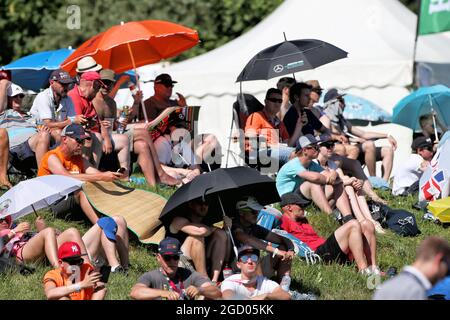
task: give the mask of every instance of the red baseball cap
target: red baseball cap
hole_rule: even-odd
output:
[[[101,77],[99,73],[95,71],[88,71],[83,73],[82,72],[81,79],[89,81],[100,80],[101,80]]]
[[[79,258],[86,254],[82,254],[80,246],[75,242],[65,242],[59,247],[58,252],[58,259],[62,259],[61,260],[69,258]]]

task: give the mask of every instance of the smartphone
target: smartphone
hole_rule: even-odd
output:
[[[101,266],[100,271],[101,276],[100,281],[104,283],[107,283],[108,281],[111,270],[111,266],[106,265],[102,265],[104,266]]]
[[[125,173],[126,169],[127,168],[122,167],[118,169],[117,172],[117,173],[121,173],[121,174]]]

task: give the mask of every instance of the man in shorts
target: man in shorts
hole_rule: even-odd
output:
[[[305,217],[304,206],[309,203],[301,198],[297,193],[293,192],[282,195],[280,204],[283,212],[281,220],[281,228],[294,236],[306,244],[322,258],[323,262],[328,263],[334,262],[345,263],[349,260],[349,255],[352,255],[360,272],[365,274],[380,273],[376,263],[376,243],[375,239],[367,239],[362,232],[360,224],[355,220],[350,220],[341,226],[332,234],[326,240],[318,236],[316,232]],[[375,243],[375,247],[371,246],[370,243]]]

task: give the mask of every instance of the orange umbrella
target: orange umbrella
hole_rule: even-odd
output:
[[[76,64],[78,60],[86,56],[92,56],[104,68],[113,69],[117,74],[134,68],[137,82],[140,91],[138,75],[135,68],[137,67],[158,62],[163,59],[173,57],[190,48],[198,44],[199,40],[197,31],[174,23],[158,20],[146,20],[144,21],[134,21],[114,26],[88,40],[77,49],[62,63],[61,67],[73,76],[76,74]],[[141,104],[144,112],[145,121],[148,122],[147,114],[142,102]]]
[[[173,57],[190,48],[198,44],[199,40],[197,31],[171,22],[156,20],[147,20],[143,21],[134,21],[114,26],[103,32],[94,36],[85,42],[68,57],[60,66],[73,76],[76,74],[76,64],[78,60],[86,56],[91,56],[100,64],[105,68],[111,69],[119,73],[141,66],[158,62],[163,59]]]

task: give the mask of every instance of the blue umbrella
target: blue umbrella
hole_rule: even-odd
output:
[[[63,48],[58,50],[39,52],[21,58],[9,64],[2,67],[1,69],[7,70],[11,70],[12,74],[12,81],[25,89],[28,89],[37,92],[48,85],[48,80],[52,71],[60,68],[60,65],[74,50],[70,48],[68,49]]]
[[[441,121],[448,127],[450,124],[450,89],[442,84],[429,87],[423,87],[407,96],[398,102],[393,111],[393,122],[410,128],[414,130],[420,130],[419,119],[421,115],[430,114],[433,109]]]
[[[349,94],[344,95],[345,104],[345,108],[343,114],[344,118],[350,120],[355,120],[376,121],[389,122],[391,119],[391,115],[386,111],[374,103],[364,98]],[[323,99],[325,94],[321,95],[320,103],[323,105]]]

